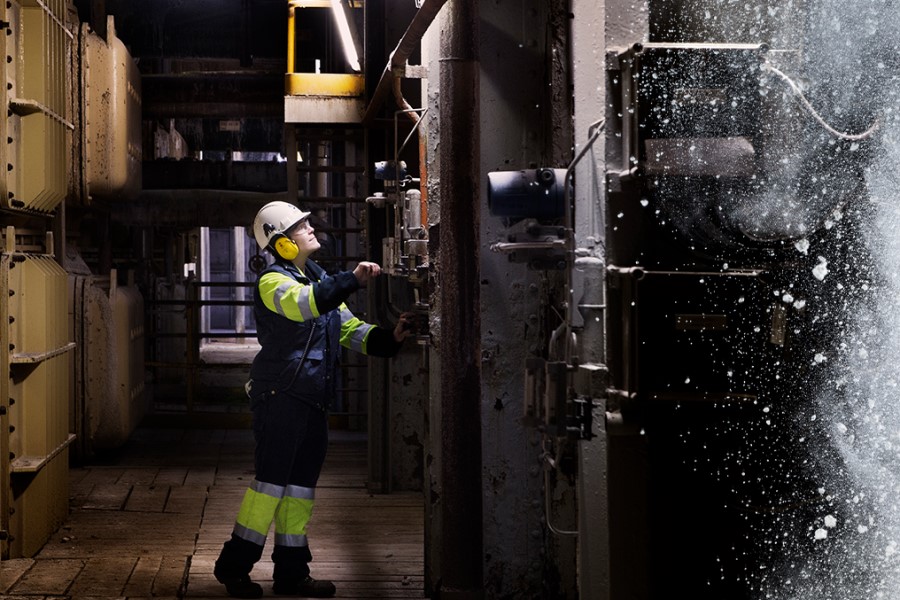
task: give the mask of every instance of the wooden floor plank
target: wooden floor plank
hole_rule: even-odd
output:
[[[78,560],[50,559],[52,560],[37,560],[28,572],[13,586],[11,593],[19,595],[63,595],[84,567],[84,561]]]
[[[159,469],[155,467],[132,467],[125,470],[117,482],[135,485],[150,485],[157,476]]]
[[[164,511],[168,513],[184,513],[201,515],[205,508],[208,496],[208,487],[196,485],[180,485],[170,487],[168,498],[165,506]]]
[[[165,467],[158,470],[158,472],[152,483],[157,485],[180,486],[184,484],[188,471],[188,467]]]
[[[145,485],[134,485],[129,495],[124,507],[124,511],[157,512],[162,512],[166,504],[169,494],[169,486]]]
[[[244,493],[254,478],[252,432],[241,430],[184,431],[176,429],[139,429],[113,464],[73,468],[70,478],[72,510],[68,520],[30,563],[15,563],[15,571],[4,563],[0,591],[4,600],[19,596],[26,600],[65,596],[73,600],[115,598],[163,600],[181,598],[225,598],[225,590],[212,576],[215,561],[230,534]],[[424,599],[424,517],[422,492],[371,494],[367,488],[366,444],[355,435],[334,434],[316,493],[316,505],[309,527],[313,576],[333,580],[338,590],[336,598]],[[272,535],[251,576],[263,585],[267,596],[272,594]]]
[[[34,560],[29,558],[6,560],[0,566],[0,594],[6,595],[13,586],[34,564]]]
[[[88,473],[78,482],[81,484],[97,485],[100,484],[115,484],[126,470],[120,467],[96,467],[89,469]]]
[[[190,563],[190,557],[179,558],[165,556],[153,584],[152,594],[154,597],[159,596],[175,596],[179,597],[183,596],[187,581],[187,576]]]
[[[131,486],[127,484],[113,483],[100,483],[94,485],[90,493],[82,506],[83,508],[101,510],[120,510],[124,505],[131,490]]]
[[[199,485],[208,486],[213,485],[215,481],[216,469],[213,467],[190,468],[185,479],[185,485]]]
[[[137,562],[137,558],[123,558],[111,556],[105,556],[86,560],[83,568],[73,582],[67,593],[73,596],[96,596],[115,597],[120,596]]]
[[[140,557],[137,562],[127,582],[123,591],[123,595],[127,597],[148,597],[152,595],[153,583],[162,562],[162,556],[156,556],[152,557]]]

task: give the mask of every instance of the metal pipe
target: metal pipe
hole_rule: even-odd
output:
[[[409,26],[394,49],[373,93],[362,122],[365,125],[369,125],[375,117],[391,87],[394,68],[403,68],[411,55],[417,48],[422,38],[447,0],[424,0],[421,7],[414,16]]]
[[[295,72],[295,63],[296,41],[295,37],[296,19],[296,6],[292,3],[288,3],[288,19],[287,42],[287,73],[291,74]]]
[[[549,241],[519,242],[499,242],[495,243],[490,246],[491,251],[501,253],[509,253],[521,250],[552,250],[566,247],[567,243],[565,240],[551,240]]]
[[[403,238],[402,234],[403,222],[402,202],[400,188],[400,166],[399,155],[411,138],[417,131],[424,115],[428,109],[416,109],[411,107],[399,91],[399,79],[395,79],[395,95],[403,107],[401,110],[395,111],[393,120],[394,130],[394,166],[395,172],[394,189],[396,193],[394,216],[394,259],[398,264],[403,254],[402,249]],[[399,137],[399,127],[398,118],[399,114],[407,114],[414,122],[413,128],[402,143],[398,145]],[[392,269],[396,265],[391,265]]]
[[[600,136],[605,127],[605,119],[599,119],[590,125],[588,129],[589,137],[584,146],[576,156],[567,169],[563,180],[564,192],[565,225],[570,243],[569,254],[571,263],[566,272],[566,287],[568,299],[566,309],[566,322],[571,329],[575,311],[572,269],[574,269],[574,230],[574,207],[570,205],[569,180],[577,165]],[[571,355],[567,348],[565,360],[570,363]]]
[[[420,206],[419,210],[420,220],[416,225],[427,231],[427,177],[426,154],[426,135],[422,126],[423,121],[428,109],[414,109],[403,96],[401,87],[402,79],[395,74],[393,82],[394,97],[401,110],[395,113],[395,164],[397,164],[399,154],[406,145],[414,133],[418,132],[419,145],[418,145],[420,181]],[[415,125],[398,150],[396,146],[397,134],[397,126],[396,117],[399,112],[406,113]]]
[[[442,598],[481,598],[483,594],[481,399],[480,244],[479,217],[481,204],[479,71],[478,48],[478,0],[452,0],[441,35],[439,88],[441,93],[440,112],[440,216],[439,289],[441,332],[439,340],[441,397],[441,508],[440,573]]]
[[[552,517],[550,509],[551,503],[550,497],[551,493],[550,489],[549,470],[546,466],[550,466],[553,470],[557,470],[562,452],[562,444],[566,441],[562,439],[558,446],[555,458],[543,447],[542,459],[546,464],[542,466],[544,483],[544,507],[545,519],[548,529],[557,536],[579,536],[579,530],[564,530],[556,527],[552,522]]]

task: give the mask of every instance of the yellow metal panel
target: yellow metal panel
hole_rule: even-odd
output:
[[[14,59],[6,65],[7,97],[9,108],[6,124],[6,137],[10,140],[5,157],[7,165],[6,187],[8,192],[0,195],[0,206],[51,214],[64,198],[67,190],[68,168],[67,133],[74,128],[67,118],[67,54],[72,37],[64,23],[66,16],[65,6],[55,0],[51,2],[7,2],[7,20],[11,23],[6,42],[7,55]]]
[[[60,354],[34,365],[13,368],[13,380],[10,390],[15,403],[9,410],[10,425],[14,427],[9,438],[12,466],[12,471],[30,472],[36,470],[32,465],[45,462],[69,442],[68,419],[68,388],[70,381],[67,355]]]
[[[89,197],[118,200],[132,199],[140,192],[142,151],[141,130],[141,83],[139,71],[124,44],[116,37],[113,20],[110,16],[107,27],[108,33],[106,41],[91,32],[86,24],[82,24],[82,63],[87,66],[84,70],[85,124],[84,129],[85,175]]]
[[[9,410],[13,402],[10,395],[11,377],[10,349],[8,344],[0,344],[0,531],[8,533],[10,529],[12,498],[12,493],[10,483],[10,469]],[[11,256],[0,254],[0,297],[5,298],[9,297],[9,280],[8,273]],[[0,302],[0,338],[4,332],[9,340],[8,316],[9,318],[9,302]],[[8,537],[4,534],[0,539],[0,561],[10,557]]]
[[[68,294],[66,273],[51,257],[37,255],[17,255],[12,260],[9,271],[9,287],[15,294],[9,298],[10,324],[10,343],[14,344],[13,356],[25,354],[40,354],[65,346],[68,342],[66,299]]]
[[[331,8],[331,0],[290,0],[289,5],[294,8]]]
[[[121,419],[116,423],[107,423],[106,438],[118,437],[120,443],[124,443],[137,426],[146,413],[148,405],[144,390],[144,321],[143,298],[136,286],[117,286],[111,293],[110,300],[113,308],[115,332],[117,395],[112,400],[115,404]]]
[[[148,397],[145,393],[144,368],[144,308],[143,297],[135,286],[118,286],[113,284],[108,288],[101,287],[101,282],[97,281],[83,290],[85,346],[90,348],[90,355],[84,358],[84,403],[85,423],[82,429],[88,435],[84,442],[91,450],[116,448],[124,444],[149,409]],[[110,279],[115,282],[116,276],[114,271]]]
[[[38,472],[32,475],[14,476],[12,483],[12,506],[15,510],[10,525],[9,558],[33,557],[40,550],[49,538],[64,521],[68,513],[68,497],[69,493],[68,472],[69,454],[67,448],[63,448]]]
[[[289,73],[285,75],[286,94],[290,96],[356,97],[360,97],[365,93],[364,76],[360,74],[316,73]]]
[[[0,256],[0,292],[8,301],[0,304],[0,326],[6,325],[6,343],[0,346],[0,395],[3,399],[0,415],[0,505],[13,508],[0,513],[0,528],[9,532],[9,540],[0,550],[2,558],[32,556],[65,518],[67,510],[68,478],[68,447],[74,437],[69,430],[71,371],[68,353],[74,346],[68,339],[70,334],[67,274],[49,255],[23,252],[23,248],[34,248],[34,232],[17,236],[13,227],[7,227],[5,250]]]

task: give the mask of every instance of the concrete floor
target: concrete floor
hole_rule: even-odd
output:
[[[212,576],[213,563],[224,541],[228,538],[245,488],[252,479],[252,434],[245,430],[194,430],[140,428],[122,450],[98,464],[70,469],[70,517],[35,557],[0,562],[0,596],[9,600],[64,597],[79,600],[107,598],[224,598],[224,589]],[[359,435],[335,430],[317,493],[315,512],[309,528],[313,577],[335,581],[338,598],[424,598],[423,567],[423,501],[420,493],[373,495],[366,490],[366,443]],[[271,596],[271,565],[268,547],[252,575]]]

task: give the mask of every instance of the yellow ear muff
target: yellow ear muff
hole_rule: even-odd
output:
[[[282,259],[290,261],[297,257],[299,250],[295,242],[282,234],[276,234],[273,245],[277,253]]]

